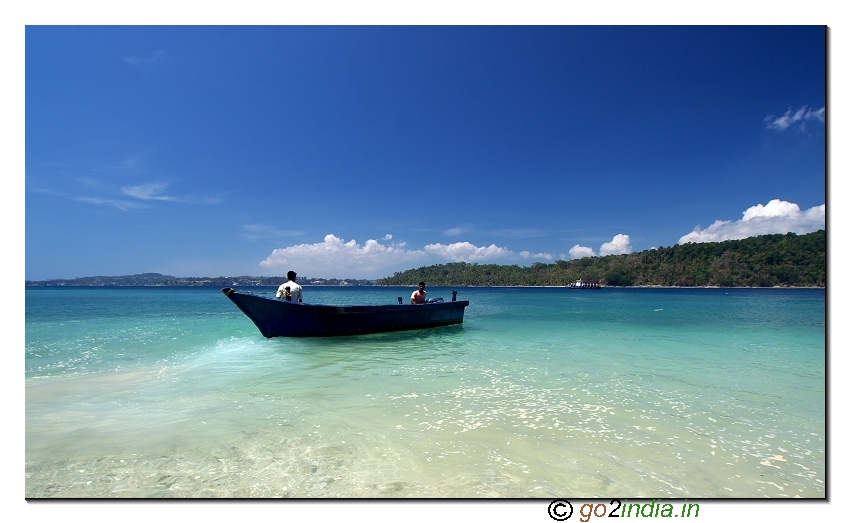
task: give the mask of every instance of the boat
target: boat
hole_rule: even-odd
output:
[[[463,323],[464,309],[470,302],[456,300],[457,291],[453,291],[451,301],[445,301],[441,298],[433,298],[422,304],[404,304],[402,298],[398,298],[400,304],[378,305],[360,305],[342,306],[301,303],[277,299],[228,287],[221,290],[257,327],[264,337],[318,337],[355,335],[429,328]]]
[[[602,285],[598,282],[587,282],[579,279],[574,282],[570,283],[567,287],[570,289],[579,289],[583,290],[590,289],[601,289]]]

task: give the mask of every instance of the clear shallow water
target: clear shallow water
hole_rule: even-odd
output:
[[[459,299],[471,300],[462,326],[354,337],[305,339],[263,338],[250,321],[215,288],[31,288],[26,290],[26,497],[501,497],[738,498],[825,497],[825,298],[823,290],[733,289],[636,289],[588,291],[557,289],[459,289]],[[409,296],[411,288],[306,287],[305,299],[315,303],[396,303],[396,296]],[[433,288],[428,295],[450,298],[452,289]]]

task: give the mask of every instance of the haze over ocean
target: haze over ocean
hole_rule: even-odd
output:
[[[574,291],[561,288],[461,288],[458,296],[471,302],[462,326],[354,337],[307,339],[263,338],[252,324],[217,288],[28,288],[26,294],[26,497],[138,497],[555,498],[564,496],[602,498],[825,498],[825,292],[821,289],[637,289]],[[410,288],[305,287],[308,302],[389,304],[410,293]],[[451,297],[451,288],[435,288],[428,295]]]

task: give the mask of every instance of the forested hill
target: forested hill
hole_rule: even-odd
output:
[[[529,267],[488,264],[452,263],[419,268],[397,273],[376,283],[380,285],[413,285],[423,280],[430,286],[564,286],[579,279],[598,282],[610,286],[646,286],[807,287],[826,287],[826,236],[824,230],[805,235],[787,234],[767,235],[715,243],[689,243],[628,254],[585,258],[548,264],[536,263]]]

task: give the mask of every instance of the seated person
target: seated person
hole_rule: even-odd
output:
[[[418,285],[418,289],[411,294],[411,304],[421,304],[426,302],[426,298],[425,283],[421,281]]]
[[[276,298],[279,299],[285,296],[286,300],[294,301],[299,303],[303,302],[303,296],[302,287],[294,281],[298,275],[293,271],[289,271],[287,274],[288,281],[280,286],[276,294]]]

